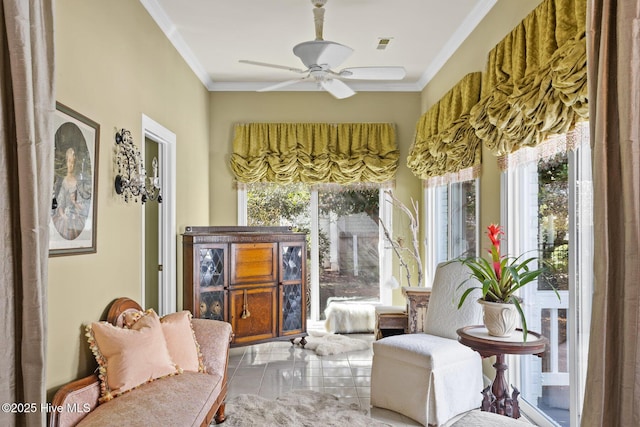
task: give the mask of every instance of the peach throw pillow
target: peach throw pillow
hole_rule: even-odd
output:
[[[161,318],[162,328],[169,352],[174,363],[184,371],[205,372],[199,345],[197,341],[192,327],[191,320],[192,315],[188,310],[175,313],[169,314]]]
[[[164,336],[160,320],[155,312],[151,311],[132,325],[130,329],[120,328],[106,322],[94,322],[87,326],[87,336],[92,351],[99,366],[99,375],[101,382],[101,403],[118,396],[138,386],[158,378],[179,373],[178,369],[171,359]]]
[[[160,319],[164,335],[171,358],[178,368],[184,371],[205,372],[202,356],[191,322],[192,314],[188,311],[183,311],[166,315]],[[124,313],[124,326],[129,328],[154,309],[150,309],[145,312],[141,311],[132,311]]]

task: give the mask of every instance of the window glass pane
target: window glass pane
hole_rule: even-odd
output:
[[[309,214],[310,204],[310,193],[308,188],[301,184],[277,185],[260,183],[260,184],[247,184],[247,226],[291,226],[294,230],[308,232],[310,228],[310,218]]]
[[[436,241],[436,263],[440,263],[449,259],[449,253],[448,249],[449,243],[449,190],[448,186],[441,186],[436,189],[436,204],[435,231],[437,236]]]
[[[378,217],[379,211],[379,190],[324,190],[318,192],[320,259],[320,312],[323,319],[325,307],[332,301],[379,301],[380,293],[378,243],[379,239]]]
[[[524,178],[523,193],[516,196],[523,197],[522,205],[527,207],[518,218],[523,228],[522,236],[526,241],[522,242],[518,254],[525,252],[527,258],[537,253],[540,263],[545,266],[545,272],[538,278],[536,286],[526,286],[523,297],[525,301],[527,321],[529,329],[541,333],[549,339],[549,345],[540,359],[535,356],[526,356],[523,365],[523,383],[522,397],[552,418],[561,425],[569,425],[569,375],[567,369],[567,316],[569,283],[568,279],[569,231],[569,166],[567,154],[561,153],[556,155],[539,160],[537,164],[522,168]],[[553,286],[562,294],[559,302],[553,291]]]
[[[462,182],[451,184],[450,189],[451,194],[450,199],[451,212],[450,219],[451,226],[450,259],[462,256],[476,256],[476,179]]]
[[[569,204],[568,159],[566,153],[562,153],[547,159],[538,161],[538,248],[544,264],[547,268],[538,281],[538,290],[550,290],[553,286],[558,290],[569,290],[568,276],[569,244],[569,217],[568,212]]]
[[[477,256],[477,202],[476,198],[478,179],[473,179],[467,181],[449,184],[436,187],[429,187],[424,190],[424,205],[425,263],[424,267],[426,284],[429,284],[433,279],[433,275],[439,263],[463,256]]]

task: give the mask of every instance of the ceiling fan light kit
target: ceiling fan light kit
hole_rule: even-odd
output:
[[[324,6],[327,0],[310,0],[315,7],[313,10],[316,34],[316,40],[299,43],[293,48],[293,52],[307,68],[303,70],[297,68],[249,60],[240,60],[240,62],[255,65],[288,70],[297,73],[306,75],[301,78],[281,82],[258,90],[260,92],[275,90],[310,79],[315,80],[318,86],[331,94],[338,99],[343,99],[354,95],[355,91],[339,79],[362,80],[402,80],[406,74],[404,67],[392,66],[354,67],[343,69],[337,72],[331,69],[342,64],[352,53],[353,49],[339,43],[323,40]]]

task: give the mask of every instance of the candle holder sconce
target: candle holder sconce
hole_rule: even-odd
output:
[[[130,130],[122,129],[116,133],[115,138],[116,147],[115,162],[116,169],[115,188],[116,193],[124,197],[125,203],[130,201],[137,202],[139,199],[142,204],[149,201],[157,200],[160,204],[162,201],[160,183],[160,179],[158,175],[158,161],[155,156],[152,161],[153,176],[147,177],[140,150],[134,145]]]

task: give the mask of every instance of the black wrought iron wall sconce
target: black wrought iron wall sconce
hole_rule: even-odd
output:
[[[123,129],[115,133],[116,149],[115,159],[116,167],[115,190],[117,194],[123,195],[125,202],[132,200],[136,203],[139,199],[142,204],[150,200],[157,200],[160,204],[162,201],[160,183],[160,179],[158,173],[158,161],[155,156],[152,161],[153,176],[147,178],[145,169],[140,152],[133,142],[133,139],[129,130]]]

